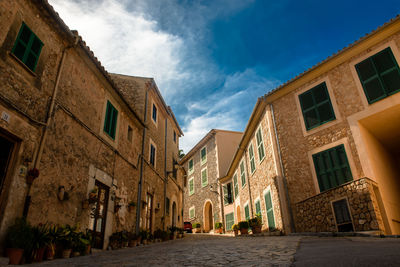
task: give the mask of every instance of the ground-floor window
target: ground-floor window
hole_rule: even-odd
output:
[[[226,227],[226,231],[228,231],[232,230],[232,226],[234,223],[234,213],[232,212],[233,213],[226,214],[225,219]]]
[[[274,229],[275,227],[275,222],[273,209],[273,205],[271,196],[271,192],[269,189],[264,196],[265,200],[267,214],[268,228],[270,229]]]
[[[244,208],[245,212],[245,219],[248,220],[250,219],[249,205],[247,203]]]
[[[347,199],[342,199],[332,203],[333,208],[337,225],[339,233],[340,232],[346,232],[353,231],[353,226],[350,214],[348,207]]]

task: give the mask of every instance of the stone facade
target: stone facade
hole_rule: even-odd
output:
[[[2,30],[0,34],[0,112],[3,118],[0,122],[0,142],[11,146],[7,158],[11,161],[0,173],[3,184],[0,193],[0,245],[8,227],[16,217],[23,216],[25,197],[29,192],[31,199],[27,217],[32,224],[49,222],[64,224],[78,224],[83,228],[93,229],[93,219],[88,208],[83,203],[88,197],[88,192],[100,183],[109,191],[108,204],[105,208],[104,241],[103,249],[107,247],[108,236],[113,232],[122,230],[135,231],[144,226],[146,195],[150,192],[153,197],[151,229],[164,228],[172,223],[172,214],[165,225],[165,200],[168,196],[176,205],[176,222],[182,222],[178,212],[182,210],[183,173],[172,161],[177,159],[181,131],[170,108],[166,106],[152,79],[143,79],[146,86],[137,91],[117,86],[76,32],[71,32],[46,1],[19,1],[1,1],[0,6],[0,23]],[[11,52],[23,21],[44,44],[35,71],[31,70]],[[144,108],[147,104],[143,96],[147,90],[152,100],[157,102],[160,112],[159,126],[155,128],[145,121]],[[104,132],[104,125],[108,101],[118,111],[114,139]],[[156,144],[157,150],[155,169],[148,165],[150,137]],[[41,173],[30,188],[26,181],[27,170],[38,168]],[[138,201],[138,189],[142,178],[142,201]],[[136,211],[128,211],[129,202],[137,203]],[[172,139],[174,130],[177,140]],[[113,209],[118,204],[121,209]]]
[[[208,232],[213,230],[215,222],[223,222],[223,214],[221,208],[221,193],[218,178],[224,173],[226,173],[226,168],[230,165],[222,162],[227,159],[231,159],[234,152],[241,137],[241,133],[219,130],[211,130],[196,146],[185,155],[180,162],[185,169],[187,175],[186,180],[186,185],[184,189],[184,221],[195,222],[199,222],[202,226],[203,231]],[[201,172],[206,169],[208,181],[206,185],[202,185],[202,181]],[[201,149],[206,148],[206,162],[201,163]],[[189,182],[193,178],[194,186],[194,192],[191,196],[189,193]],[[193,172],[189,172],[188,165],[190,160],[193,160]],[[193,207],[195,211],[194,219],[189,217],[189,211]]]

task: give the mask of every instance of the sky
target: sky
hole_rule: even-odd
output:
[[[154,78],[166,102],[173,110],[184,135],[180,140],[180,148],[187,152],[207,133],[212,129],[243,131],[258,98],[350,44],[400,14],[400,4],[398,0],[364,1],[339,0],[333,1],[309,0],[294,1],[286,0],[275,1],[267,0],[92,0],[48,0],[71,30],[77,30],[108,72]]]

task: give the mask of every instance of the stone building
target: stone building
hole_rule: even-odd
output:
[[[181,159],[180,163],[184,168],[186,172],[186,184],[184,188],[184,220],[192,223],[196,222],[200,223],[204,232],[208,232],[213,231],[215,222],[222,222],[223,218],[223,212],[221,208],[222,194],[218,181],[218,177],[225,176],[230,164],[232,157],[236,150],[242,134],[241,132],[237,132],[214,129],[208,133]]]
[[[119,88],[79,35],[66,26],[46,0],[18,0],[0,2],[0,102],[0,140],[1,144],[0,171],[0,245],[8,227],[16,217],[26,216],[32,224],[48,222],[66,224],[80,224],[82,229],[88,228],[94,230],[97,236],[95,247],[106,248],[109,234],[121,230],[138,231],[139,227],[153,230],[164,225],[160,223],[167,213],[167,198],[172,199],[171,206],[176,205],[176,215],[182,206],[182,188],[177,181],[182,181],[182,171],[177,168],[172,159],[177,157],[179,138],[182,134],[170,108],[166,106],[152,79],[145,80],[148,94],[159,110],[159,133],[152,130],[142,107],[147,105],[147,101],[138,102],[134,90]],[[154,162],[161,179],[148,172],[148,163]],[[97,189],[95,204],[87,205],[89,191]],[[148,132],[153,134],[153,157],[149,156],[151,148]],[[136,203],[136,210],[127,209],[130,203]],[[36,168],[40,175],[32,181],[37,174]],[[171,173],[174,178],[167,180]]]

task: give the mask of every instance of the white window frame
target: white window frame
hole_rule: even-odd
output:
[[[196,217],[195,210],[195,206],[191,206],[189,209],[189,219],[194,219]],[[193,217],[191,217],[191,212],[193,209]]]
[[[195,192],[195,188],[194,177],[190,177],[192,178],[189,178],[188,183],[188,190],[189,196],[193,195]],[[190,182],[193,181],[193,191],[190,191]]]
[[[261,125],[260,125],[256,131],[255,138],[256,139],[257,151],[259,158],[259,164],[261,164],[261,162],[265,159],[266,155],[264,142],[263,133]],[[262,146],[263,154],[264,154],[262,158],[260,158],[259,147]],[[258,142],[257,136],[258,132],[260,132],[261,140],[260,145]]]
[[[155,102],[156,101],[152,101],[151,110],[151,120],[156,126],[156,127],[158,126],[159,116],[159,109]],[[156,120],[153,119],[154,105],[156,109]]]
[[[243,158],[239,164],[240,177],[241,181],[242,188],[244,188],[245,187],[247,183],[246,176],[246,168],[244,159]],[[243,184],[242,174],[243,176],[244,174],[244,179],[245,183]],[[242,164],[243,166],[243,171],[242,173],[241,166]]]
[[[201,147],[200,153],[200,157],[201,165],[204,165],[207,161],[207,149],[205,145],[202,149]],[[205,159],[203,160],[201,156],[201,151],[204,149],[206,151],[205,155]]]
[[[232,178],[233,186],[233,191],[235,199],[238,198],[239,198],[239,193],[240,195],[238,180],[237,172],[235,172]],[[238,191],[237,195],[236,197],[235,191],[237,185]],[[235,175],[236,177],[236,186],[235,183]]]
[[[157,165],[157,163],[156,165],[157,161],[157,147],[154,141],[150,138],[149,145],[149,165],[153,166],[155,169]],[[151,146],[152,144],[155,149],[154,162],[154,166],[151,163]]]
[[[192,159],[191,158],[188,162],[188,175],[191,175],[194,171],[194,160]],[[190,167],[190,163],[189,165],[190,161],[192,161],[193,163],[193,165],[191,166],[193,166],[191,170]]]
[[[255,158],[254,147],[252,142],[251,141],[247,149],[249,156],[248,154],[249,158],[250,172],[252,175],[256,170],[257,169],[256,164]],[[254,165],[255,167],[253,171],[252,172],[251,166],[251,162],[252,158],[254,161]],[[250,152],[250,147],[252,147],[253,155],[253,157],[251,157]]]
[[[204,187],[208,185],[208,172],[207,167],[206,167],[202,169],[200,174],[201,176],[201,186]],[[203,171],[205,171],[207,180],[207,183],[203,185]]]

